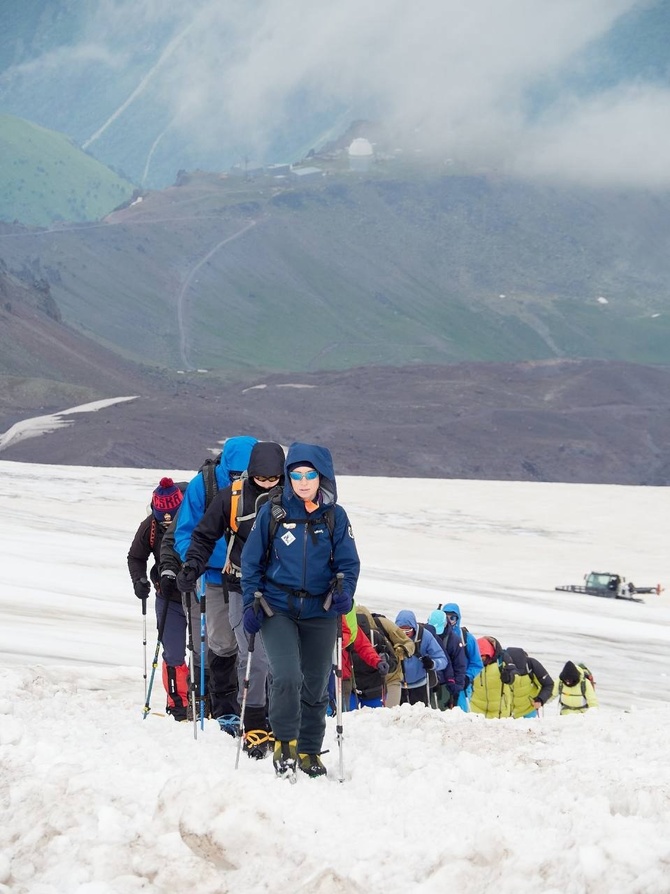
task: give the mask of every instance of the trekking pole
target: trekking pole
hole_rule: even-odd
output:
[[[145,703],[147,698],[147,623],[146,619],[147,611],[146,605],[147,599],[145,596],[142,600],[143,632],[143,669],[144,693]]]
[[[145,720],[150,710],[150,702],[152,689],[159,656],[159,652],[162,641],[167,618],[168,610],[167,602],[165,602],[165,609],[159,625],[157,641],[154,656],[152,663],[152,669],[143,710],[143,718]]]
[[[196,683],[195,679],[194,648],[192,620],[191,614],[192,600],[192,594],[189,590],[185,595],[188,639],[188,647],[190,655],[190,697],[194,727],[194,739],[197,739]]]
[[[343,743],[342,704],[343,699],[342,688],[342,683],[343,673],[342,668],[343,646],[343,630],[342,615],[337,615],[336,665],[336,734],[338,746],[339,758],[339,772],[338,779],[340,783],[344,781]]]
[[[339,755],[339,773],[338,778],[339,782],[344,782],[343,743],[342,707],[343,696],[342,689],[343,672],[342,667],[343,643],[343,627],[342,614],[337,614],[337,636],[336,640],[335,665],[336,723],[336,733]],[[344,576],[343,572],[337,572],[334,586],[324,602],[324,610],[329,610],[332,603],[332,594],[335,588],[341,593]]]
[[[467,684],[463,689],[463,695],[466,708],[466,712],[470,712],[470,699],[467,691],[469,687]],[[461,628],[460,637],[463,647],[466,651],[466,658],[467,656],[467,644],[466,639]],[[469,685],[473,685],[474,681],[473,679]],[[469,677],[466,673],[466,678],[469,679]]]
[[[256,634],[254,633],[248,635],[248,650],[245,674],[243,682],[243,695],[240,713],[240,735],[238,739],[235,765],[235,769],[238,769],[240,753],[244,736],[244,722],[248,692],[250,681],[250,675],[252,656],[254,651]],[[270,618],[274,613],[267,603],[260,591],[256,591],[253,606],[256,614],[259,608]]]
[[[205,700],[204,696],[205,684],[205,673],[206,649],[205,645],[206,635],[206,586],[203,580],[200,585],[201,589],[200,602],[200,652],[201,656],[200,677],[200,728],[204,731],[204,716]]]
[[[244,721],[249,684],[251,665],[253,653],[255,645],[255,633],[250,633],[248,639],[248,650],[245,674],[243,685],[243,695],[240,713],[240,734],[238,738],[236,751],[235,770],[238,769],[240,754],[242,746],[242,741],[244,737]]]

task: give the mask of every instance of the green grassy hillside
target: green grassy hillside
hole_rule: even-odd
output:
[[[90,221],[99,219],[132,196],[133,186],[102,164],[76,147],[66,136],[12,116],[0,115],[0,219],[9,222],[16,220],[25,225],[46,226],[58,221]]]
[[[173,369],[196,367],[222,371],[343,369],[363,365],[590,358],[664,364],[670,362],[670,260],[663,235],[670,225],[670,196],[536,187],[496,177],[443,175],[422,168],[389,169],[360,176],[334,171],[310,186],[265,177],[254,181],[200,174],[185,178],[183,185],[152,194],[96,224],[0,236],[0,251],[14,275],[47,281],[64,321],[128,358]]]

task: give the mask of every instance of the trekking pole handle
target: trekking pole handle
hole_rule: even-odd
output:
[[[338,572],[336,575],[335,580],[323,604],[324,611],[327,611],[331,608],[333,599],[333,593],[336,588],[341,594],[342,590],[344,577],[344,572]]]
[[[141,599],[142,603],[142,616],[146,616],[147,612],[147,608],[146,605],[148,596]]]
[[[254,601],[253,605],[256,614],[260,608],[267,617],[273,617],[274,612],[269,605],[262,592],[257,590],[254,594]]]

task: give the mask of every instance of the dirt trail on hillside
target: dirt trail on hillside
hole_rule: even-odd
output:
[[[177,298],[177,322],[179,338],[179,348],[181,361],[185,369],[192,368],[187,353],[187,329],[185,319],[185,296],[192,280],[199,269],[221,248],[228,243],[240,237],[258,223],[255,219],[241,229],[217,243],[208,253],[191,268]]]

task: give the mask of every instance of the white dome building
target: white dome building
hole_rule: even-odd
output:
[[[365,138],[360,137],[353,140],[348,149],[349,165],[350,170],[361,171],[367,171],[374,157],[374,152],[372,144]]]

